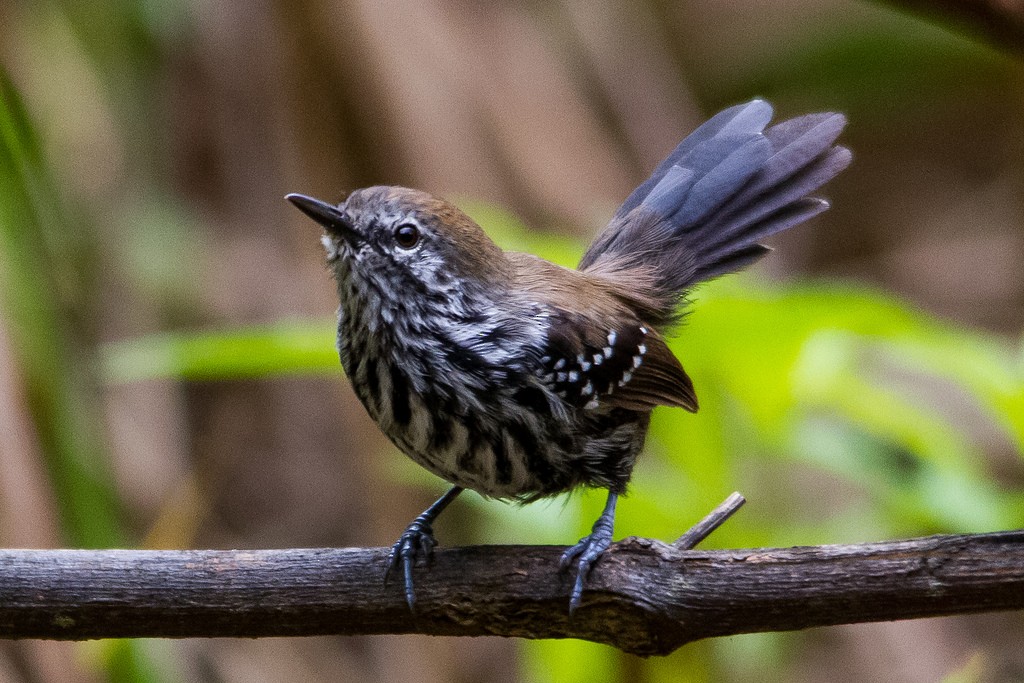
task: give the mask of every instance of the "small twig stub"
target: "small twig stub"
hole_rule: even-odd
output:
[[[718,528],[744,505],[747,500],[738,492],[734,492],[724,501],[673,543],[673,547],[682,550],[688,550],[694,548]]]

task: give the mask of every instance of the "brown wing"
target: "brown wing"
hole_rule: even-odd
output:
[[[617,407],[640,411],[648,411],[659,405],[676,406],[695,413],[699,406],[692,382],[660,336],[655,331],[638,319],[616,316],[612,319],[587,317],[556,308],[551,318],[547,346],[536,375],[566,402],[586,410],[597,410]]]

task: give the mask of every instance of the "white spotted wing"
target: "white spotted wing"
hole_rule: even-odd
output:
[[[616,321],[615,325],[595,325],[595,320],[558,311],[551,317],[546,348],[535,370],[536,377],[568,404],[587,410],[619,408],[648,411],[659,405],[678,406],[695,413],[698,404],[692,383],[680,364],[657,333],[639,320]]]

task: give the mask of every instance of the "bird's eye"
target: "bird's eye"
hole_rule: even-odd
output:
[[[412,249],[419,242],[420,236],[418,228],[414,225],[406,223],[398,226],[394,232],[394,237],[398,245],[405,249]]]

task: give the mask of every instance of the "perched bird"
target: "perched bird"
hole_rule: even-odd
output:
[[[465,487],[488,497],[528,502],[583,487],[608,489],[607,504],[590,533],[562,555],[561,568],[577,565],[569,611],[579,607],[585,580],[596,560],[611,544],[616,501],[625,492],[654,407],[669,406],[696,412],[699,404],[691,380],[666,344],[664,335],[678,322],[684,297],[697,283],[744,268],[770,251],[758,242],[829,208],[825,201],[807,196],[849,165],[850,151],[834,144],[846,121],[840,113],[804,115],[766,128],[774,113],[767,102],[757,100],[722,111],[690,134],[626,200],[572,271],[529,254],[504,252],[469,217],[448,202],[417,190],[380,186],[354,191],[338,206],[295,193],[286,198],[325,228],[324,244],[340,297],[337,338],[339,356],[357,396],[383,432],[410,458],[454,486],[411,524],[393,546],[385,576],[401,567],[408,606],[414,608],[413,568],[418,557],[428,558],[435,544],[431,522]]]

